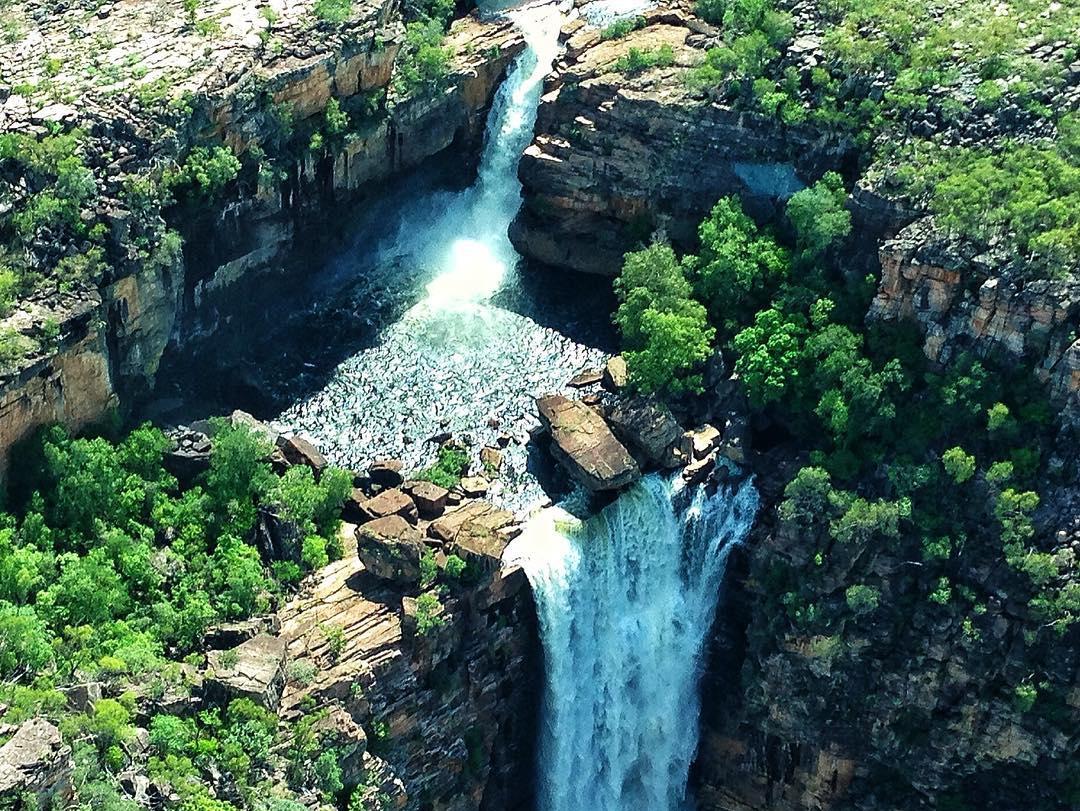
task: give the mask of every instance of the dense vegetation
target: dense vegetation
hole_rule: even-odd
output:
[[[170,442],[159,430],[143,425],[115,444],[104,438],[70,438],[61,428],[46,429],[18,456],[9,486],[9,513],[0,514],[0,687],[4,722],[17,722],[36,713],[60,719],[66,739],[75,743],[81,807],[118,810],[138,807],[118,795],[112,778],[132,762],[136,712],[146,713],[145,701],[188,692],[209,625],[271,611],[307,572],[342,554],[338,530],[341,504],[353,485],[349,473],[328,468],[316,479],[308,466],[293,466],[278,474],[270,467],[268,441],[245,425],[215,420],[210,469],[183,489],[162,463]],[[149,774],[180,794],[185,811],[225,811],[235,804],[210,797],[207,787],[225,774],[242,808],[294,809],[286,790],[265,791],[284,746],[289,790],[314,790],[332,798],[343,790],[337,752],[321,745],[314,711],[297,724],[279,727],[277,718],[244,698],[191,716],[159,714],[149,719]],[[61,686],[88,681],[104,682],[108,694],[84,712],[66,712]],[[260,525],[269,522],[288,529],[281,536],[295,539],[295,548],[276,561],[260,551]]]
[[[1078,53],[1074,33],[1080,29],[1080,9],[1073,3],[1015,2],[995,14],[974,3],[942,3],[935,0],[832,0],[799,11],[814,14],[824,33],[819,43],[825,61],[807,69],[788,50],[796,30],[793,16],[772,0],[700,0],[695,8],[703,18],[721,27],[724,43],[708,51],[701,65],[687,72],[688,87],[795,126],[812,125],[833,132],[848,132],[863,148],[866,163],[876,160],[875,182],[887,190],[906,193],[925,201],[951,233],[986,244],[1000,239],[1023,256],[1029,269],[1049,274],[1080,265],[1080,222],[1076,215],[1080,192],[1080,153],[1075,112],[1056,103]]]

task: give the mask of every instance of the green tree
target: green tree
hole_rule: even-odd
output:
[[[52,661],[53,655],[50,634],[31,606],[17,606],[5,601],[0,601],[0,678],[14,681],[24,677],[32,678]]]
[[[744,329],[736,335],[733,342],[738,356],[735,367],[752,403],[758,407],[780,400],[800,375],[801,353],[800,341],[806,332],[799,322],[777,309],[770,308],[757,312],[753,325]]]
[[[694,265],[695,291],[728,334],[734,333],[739,325],[745,324],[751,315],[765,306],[779,285],[787,276],[790,264],[787,252],[773,238],[761,234],[755,224],[743,211],[737,198],[727,197],[717,202],[710,215],[699,227],[700,253]]]
[[[626,255],[622,272],[614,284],[620,304],[613,318],[622,333],[626,359],[632,383],[642,391],[676,395],[701,389],[702,380],[696,370],[709,357],[716,330],[709,326],[705,309],[693,299],[691,286],[686,276],[687,264],[679,262],[670,246],[659,243]]]
[[[804,256],[815,259],[850,234],[852,227],[851,213],[844,208],[846,196],[841,176],[834,172],[828,172],[815,184],[794,194],[787,203],[786,213],[795,231],[797,246]]]
[[[679,312],[665,312],[648,309],[642,315],[640,329],[644,337],[644,347],[639,350],[628,350],[625,354],[631,382],[643,392],[675,395],[702,391],[702,376],[694,371],[710,356],[715,330],[709,326],[704,307],[696,305]]]
[[[942,455],[942,461],[945,471],[955,483],[962,484],[973,477],[976,467],[975,457],[965,452],[963,448],[957,446],[947,449]]]

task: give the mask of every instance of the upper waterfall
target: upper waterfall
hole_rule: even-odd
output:
[[[507,555],[526,569],[535,594],[545,661],[545,679],[539,753],[537,811],[678,811],[686,806],[688,773],[697,746],[700,699],[698,689],[705,640],[716,610],[729,551],[747,536],[758,507],[758,495],[750,479],[722,487],[711,497],[704,487],[686,487],[679,478],[666,479],[655,474],[645,478],[597,514],[581,522],[560,507],[546,510],[533,519]]]

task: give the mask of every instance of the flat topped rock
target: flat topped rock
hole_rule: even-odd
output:
[[[431,537],[446,543],[454,541],[464,525],[469,524],[484,528],[493,532],[501,530],[512,524],[514,520],[513,514],[486,501],[479,500],[469,502],[454,510],[450,511],[429,526],[428,533]]]
[[[411,523],[416,523],[418,516],[417,508],[412,498],[399,488],[392,488],[364,501],[358,505],[358,510],[363,520],[373,520],[393,515],[399,516]]]
[[[70,747],[63,743],[60,731],[52,724],[40,717],[25,721],[0,749],[0,806],[7,808],[7,803],[14,801],[14,808],[19,808],[24,800],[31,797],[44,807],[65,807],[72,794],[71,777],[73,766]],[[34,807],[33,802],[24,807]]]
[[[359,527],[356,532],[358,557],[368,571],[380,579],[401,583],[416,582],[420,576],[420,559],[423,553],[422,537],[419,531],[399,515],[395,514],[376,519]]]
[[[552,453],[577,481],[593,492],[621,489],[639,478],[640,470],[627,450],[614,435],[603,418],[595,411],[583,403],[569,399],[561,395],[550,395],[536,399],[541,420],[552,435]]]
[[[207,654],[208,668],[206,683],[207,687],[232,697],[247,697],[272,710],[277,708],[285,682],[284,669],[286,653],[286,643],[284,639],[266,634],[260,634],[227,651],[211,651]]]

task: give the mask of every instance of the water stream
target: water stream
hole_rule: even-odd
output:
[[[699,680],[705,643],[720,596],[729,553],[748,533],[758,508],[758,495],[750,479],[722,487],[714,494],[653,473],[597,514],[582,521],[558,506],[544,511],[532,520],[506,554],[525,568],[535,594],[545,661],[545,688],[541,713],[537,811],[678,811],[688,807],[687,778],[698,740]]]

